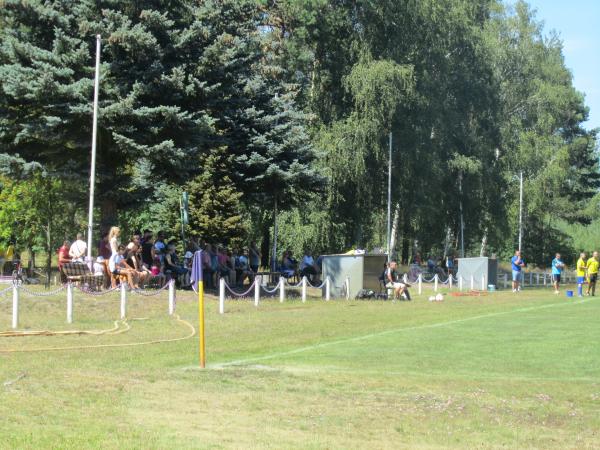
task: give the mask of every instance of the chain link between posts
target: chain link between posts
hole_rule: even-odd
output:
[[[67,285],[68,284],[63,284],[58,288],[52,291],[48,292],[36,292],[31,290],[27,288],[23,284],[19,284],[17,289],[21,290],[27,294],[34,297],[47,297],[55,295],[60,292],[66,289]]]
[[[258,279],[255,279],[254,281],[245,292],[241,293],[236,292],[225,282],[224,284],[227,290],[233,295],[237,297],[245,297],[254,289],[255,285],[258,281]]]

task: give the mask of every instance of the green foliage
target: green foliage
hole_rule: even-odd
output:
[[[206,240],[217,243],[229,244],[233,243],[239,245],[246,236],[247,232],[241,213],[241,193],[236,191],[228,172],[231,163],[226,155],[225,147],[212,152],[201,160],[202,173],[188,183],[185,187],[190,196],[190,229],[193,234]]]

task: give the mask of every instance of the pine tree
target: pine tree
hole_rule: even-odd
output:
[[[242,208],[241,201],[242,194],[235,189],[229,175],[230,161],[226,154],[226,148],[223,147],[212,151],[200,161],[202,172],[186,185],[186,189],[190,196],[190,229],[194,235],[214,242],[228,244],[241,242],[245,238],[247,233],[241,212]]]

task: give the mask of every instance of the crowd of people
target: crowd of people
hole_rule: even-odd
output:
[[[193,238],[189,239],[184,247],[184,253],[182,257],[177,253],[178,242],[174,240],[167,240],[164,232],[160,231],[155,235],[151,230],[135,231],[125,244],[119,227],[114,226],[102,234],[97,246],[93,269],[95,275],[104,275],[106,270],[115,277],[126,279],[129,285],[134,288],[140,288],[152,281],[163,286],[167,279],[175,279],[178,286],[185,288],[190,287],[190,277],[194,253],[202,248],[202,265],[205,288],[216,289],[219,278],[223,277],[230,286],[242,287],[246,283],[252,283],[260,270],[262,254],[255,241],[246,248],[229,248],[223,245],[215,245]],[[299,263],[290,250],[286,250],[275,270],[286,278],[306,276],[313,283],[320,274],[319,258],[315,260],[310,251],[306,251]],[[65,282],[65,276],[62,269],[66,263],[85,263],[88,250],[82,234],[78,233],[73,243],[66,239],[58,250],[58,267]]]

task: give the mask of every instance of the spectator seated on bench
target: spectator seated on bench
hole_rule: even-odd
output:
[[[97,290],[101,289],[104,285],[105,279],[105,275],[97,275],[91,272],[86,264],[79,262],[70,262],[62,265],[61,271],[68,282],[73,282],[82,285],[88,285],[90,289]]]
[[[124,276],[130,287],[134,289],[139,289],[138,282],[137,272],[130,266],[127,263],[124,256],[126,249],[124,245],[119,245],[116,253],[113,254],[109,260],[108,265],[109,272],[111,275],[111,283],[112,287],[116,287],[117,281],[122,282]]]
[[[283,277],[287,278],[291,278],[297,275],[297,271],[298,265],[297,261],[293,257],[290,250],[283,252],[282,263],[280,267],[280,271]]]

